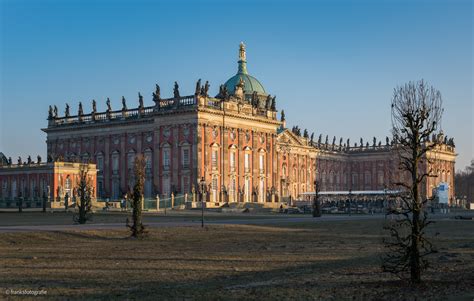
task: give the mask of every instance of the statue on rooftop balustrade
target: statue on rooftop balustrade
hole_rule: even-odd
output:
[[[97,111],[96,106],[96,102],[93,98],[92,103],[92,112],[94,115]]]
[[[377,146],[376,145],[376,137],[373,137],[373,147]]]
[[[313,144],[314,140],[314,132],[313,132],[310,137],[310,143]]]
[[[209,82],[207,80],[204,86],[204,93],[203,93],[205,97],[206,97],[210,96],[208,94],[210,86]]]
[[[27,164],[31,164],[32,162],[32,160],[30,154],[27,158]]]
[[[154,91],[152,95],[153,97],[153,101],[156,103],[154,104],[158,104],[161,98],[160,93],[160,88],[158,84],[156,84],[155,93]]]
[[[12,165],[12,159],[10,156],[8,159],[8,165]]]
[[[333,147],[334,146],[336,141],[336,137],[334,135],[332,142]]]
[[[283,109],[281,112],[281,117],[280,121],[282,122],[286,120],[285,117],[285,113]]]
[[[389,143],[389,138],[390,137],[386,136],[386,144],[388,147]]]
[[[200,95],[201,91],[201,79],[198,79],[197,83],[196,81],[195,96],[196,96]]]
[[[122,96],[122,111],[126,111],[127,109],[126,100],[124,96]]]
[[[325,143],[327,146],[328,142],[328,135],[326,135]]]
[[[174,98],[180,98],[179,87],[178,83],[175,80],[173,94],[174,94]]]
[[[111,113],[110,112],[112,111],[111,107],[111,103],[109,98],[107,98],[106,103],[107,108],[107,112]]]
[[[321,144],[322,140],[322,134],[320,134],[318,138],[318,146]]]
[[[270,109],[273,111],[277,110],[276,109],[276,96],[273,96],[272,99]]]
[[[363,138],[360,138],[360,146],[363,147]]]
[[[271,102],[272,98],[271,95],[267,95],[267,97],[265,101],[265,108],[268,110],[270,110],[271,106]]]
[[[139,102],[139,108],[143,108],[142,109],[144,108],[144,104],[143,97],[140,92],[138,92]]]
[[[346,142],[347,147],[350,147],[350,138],[348,138]]]
[[[53,117],[56,118],[58,117],[58,110],[56,105],[54,105],[53,113]]]
[[[48,116],[48,120],[51,120],[53,117],[53,109],[51,105],[49,107]]]
[[[21,155],[20,157],[19,155],[17,162],[18,165],[21,165],[22,163]]]
[[[83,103],[79,102],[78,115],[81,116],[83,115],[83,109],[82,104]]]
[[[66,103],[65,113],[65,117],[69,117],[70,115],[70,108],[68,104]]]
[[[37,163],[40,164],[42,160],[41,156],[39,155],[37,155]]]

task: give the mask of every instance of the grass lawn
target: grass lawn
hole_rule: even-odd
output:
[[[206,227],[183,227],[151,229],[147,238],[140,240],[130,239],[126,231],[91,231],[8,233],[0,233],[0,299],[6,298],[5,289],[47,290],[46,297],[30,297],[35,300],[43,298],[59,299],[160,300],[232,300],[236,299],[267,300],[291,299],[296,300],[341,299],[370,300],[436,300],[472,300],[474,296],[474,221],[442,220],[432,226],[431,232],[441,232],[434,241],[440,252],[432,256],[433,267],[424,274],[425,284],[418,289],[408,289],[394,276],[380,272],[379,256],[382,251],[382,220],[360,220],[259,226],[237,225],[217,225]]]

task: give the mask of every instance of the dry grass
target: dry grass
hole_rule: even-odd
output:
[[[129,239],[127,231],[104,231],[11,233],[0,234],[0,299],[6,298],[5,289],[43,289],[47,291],[47,299],[89,299],[178,300],[231,300],[235,299],[268,300],[290,299],[305,300],[333,299],[380,300],[408,300],[420,297],[427,299],[461,299],[471,300],[474,296],[474,239],[472,235],[473,221],[440,221],[431,229],[441,233],[436,242],[441,252],[433,256],[434,268],[425,275],[425,286],[413,290],[406,288],[394,277],[380,272],[379,255],[381,251],[382,222],[374,220],[358,221],[313,223],[278,226],[211,226],[204,229],[187,227],[152,229],[145,240]]]

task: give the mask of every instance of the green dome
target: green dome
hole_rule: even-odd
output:
[[[232,77],[228,80],[226,81],[225,85],[229,93],[233,94],[235,90],[235,86],[240,82],[241,77],[244,83],[244,87],[243,89],[245,94],[253,94],[251,93],[256,92],[259,94],[266,94],[265,90],[261,83],[254,77],[248,74],[242,73],[238,73]]]
[[[228,92],[232,95],[235,91],[235,86],[242,80],[244,84],[244,94],[253,94],[253,92],[257,92],[259,94],[267,95],[263,86],[256,78],[248,74],[246,66],[246,57],[245,46],[242,42],[240,45],[239,52],[238,71],[236,75],[235,75],[225,82],[225,86]]]

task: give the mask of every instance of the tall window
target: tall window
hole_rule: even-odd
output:
[[[235,153],[236,152],[232,151],[230,153],[230,169],[231,171],[235,171]]]
[[[97,155],[97,160],[96,160],[98,172],[99,174],[103,174],[104,166],[104,158],[102,154],[103,153],[101,153]]]
[[[152,153],[151,149],[147,149],[146,151],[145,149],[144,156],[145,162],[145,166],[147,170],[151,170],[152,166]]]
[[[244,166],[245,172],[249,172],[250,170],[250,155],[249,153],[245,153],[244,156]]]
[[[112,169],[114,173],[118,173],[119,167],[119,154],[118,152],[114,152],[112,155]]]
[[[217,191],[218,181],[217,177],[213,177],[212,179],[211,186],[212,190],[212,194],[213,202],[217,202]]]
[[[129,151],[129,153],[127,155],[128,168],[129,170],[133,170],[134,163],[135,159],[135,152],[133,151]]]
[[[183,193],[189,193],[190,191],[190,183],[189,176],[183,176],[182,181],[182,187]]]
[[[245,202],[249,202],[250,198],[250,180],[249,178],[245,178],[244,191],[244,196]]]
[[[212,152],[211,157],[211,161],[212,167],[213,169],[217,169],[218,157],[218,151],[217,149],[213,149]]]
[[[163,148],[163,167],[165,170],[169,169],[170,163],[170,150],[169,148],[165,148],[164,150]]]
[[[236,184],[236,180],[235,177],[233,177],[230,179],[229,188],[229,195],[230,201],[235,201]]]
[[[264,202],[265,198],[265,183],[263,178],[261,178],[259,182],[259,200],[260,202]]]
[[[371,175],[369,171],[366,171],[365,176],[365,184],[366,186],[370,186],[371,184]]]
[[[184,148],[182,151],[182,162],[183,168],[189,168],[189,160],[190,162],[189,150],[188,148]]]

